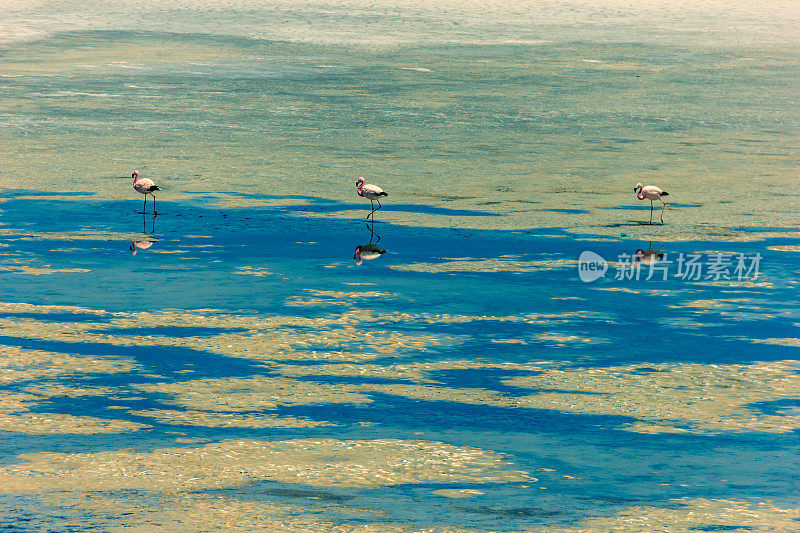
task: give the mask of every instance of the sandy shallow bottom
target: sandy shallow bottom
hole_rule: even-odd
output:
[[[256,207],[220,209],[192,201],[164,202],[162,215],[143,217],[127,202],[17,193],[2,202],[0,321],[0,430],[6,443],[0,456],[0,524],[13,530],[82,530],[491,531],[684,531],[689,530],[794,531],[800,515],[796,505],[800,382],[797,324],[795,239],[650,242],[646,234],[636,238],[571,237],[567,231],[453,230],[311,216]],[[727,280],[710,270],[714,257],[761,254],[758,274],[736,280],[731,261]],[[577,258],[586,248],[610,260],[607,275],[587,284],[579,279]],[[638,250],[656,250],[667,279],[645,263],[628,276],[624,264]],[[699,255],[704,269],[696,280],[676,275],[679,256]],[[376,241],[387,253],[358,264],[353,249]]]

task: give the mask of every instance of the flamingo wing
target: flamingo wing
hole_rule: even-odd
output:
[[[134,185],[134,189],[143,194],[149,193],[155,190],[160,190],[154,183],[153,181],[147,178],[143,178],[136,181]]]
[[[362,187],[362,191],[365,196],[369,196],[370,195],[375,197],[387,195],[381,188],[375,185],[371,184],[366,184]]]

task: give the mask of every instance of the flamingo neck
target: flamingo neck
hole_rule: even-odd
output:
[[[640,189],[637,195],[637,198],[640,200],[644,200],[645,198],[645,197]]]
[[[357,188],[357,193],[358,195],[363,197],[363,183],[360,183]]]

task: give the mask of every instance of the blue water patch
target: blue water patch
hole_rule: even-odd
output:
[[[166,336],[175,338],[196,337],[209,337],[222,334],[242,333],[247,331],[247,329],[241,328],[222,328],[187,326],[154,326],[152,327],[108,328],[94,330],[90,330],[89,333],[98,333],[112,335],[156,336]]]
[[[794,413],[800,412],[800,398],[796,398],[794,399],[784,399],[753,403],[747,406],[766,415],[778,416],[796,414]]]
[[[358,203],[346,203],[318,197],[298,195],[275,195],[240,193],[225,193],[230,195],[249,199],[280,200],[294,199],[305,200],[307,204],[301,205],[270,206],[270,210],[280,213],[306,212],[325,213],[331,213],[369,208],[368,199]],[[454,209],[418,204],[400,204],[394,203],[390,205],[384,205],[379,210],[449,216],[499,217],[504,215],[484,211],[461,209]],[[379,207],[376,201],[374,208]]]
[[[45,322],[88,323],[105,323],[114,318],[112,315],[100,315],[92,313],[53,312],[47,313],[23,312],[16,312],[8,313],[0,312],[0,319],[31,319]]]
[[[738,232],[755,233],[796,233],[800,232],[800,230],[796,230],[791,228],[771,227],[739,227],[734,230]]]
[[[689,528],[691,531],[712,532],[739,531],[752,531],[756,529],[755,527],[740,525],[706,525],[702,526],[698,526]]]
[[[18,337],[0,336],[0,345],[17,347],[28,350],[39,350],[64,353],[82,356],[111,357],[127,357],[134,360],[152,372],[171,374],[184,370],[191,369],[196,365],[202,365],[204,376],[209,377],[214,374],[218,377],[259,372],[263,370],[256,362],[243,359],[233,359],[208,352],[176,346],[169,347],[161,346],[130,346],[113,344],[44,340]],[[149,379],[142,377],[143,381]]]
[[[552,209],[545,209],[545,211],[562,213],[571,214],[587,214],[590,212],[585,210],[579,209],[568,209],[564,208],[562,209],[554,208]]]
[[[52,197],[52,196],[69,198],[70,197],[85,197],[97,195],[95,194],[97,193],[89,191],[70,191],[64,192],[42,191],[23,189],[0,189],[0,199],[5,198],[33,198],[45,196]]]

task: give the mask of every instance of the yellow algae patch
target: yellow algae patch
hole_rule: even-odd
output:
[[[743,298],[731,299],[716,299],[698,300],[684,303],[679,306],[670,306],[673,308],[698,308],[707,309],[712,308],[730,310],[737,310],[741,309],[752,310],[763,310],[763,307],[759,307],[753,299]]]
[[[361,364],[343,363],[338,364],[292,365],[273,365],[274,369],[283,376],[299,377],[306,376],[353,376],[373,378],[400,379],[418,382],[433,382],[425,378],[425,370],[419,367],[420,363],[410,364],[398,364],[389,366],[369,364]]]
[[[227,411],[232,412],[274,409],[280,406],[292,406],[322,403],[369,403],[372,399],[360,393],[358,385],[342,384],[326,384],[300,381],[277,377],[262,377],[260,378],[240,378],[200,380],[149,385],[133,385],[133,387],[146,392],[168,394],[172,395],[176,404],[192,409],[207,411]]]
[[[0,430],[39,435],[50,434],[106,434],[127,432],[152,427],[148,425],[118,420],[109,420],[85,416],[80,417],[67,414],[55,413],[36,413],[26,412],[18,413],[0,412]]]
[[[0,302],[0,312],[7,314],[20,313],[67,313],[82,314],[105,315],[110,314],[108,311],[74,306],[40,305],[17,302]]]
[[[714,434],[729,431],[735,432],[758,431],[776,433],[788,432],[800,428],[800,414],[763,414],[747,406],[753,403],[800,397],[800,362],[796,361],[757,362],[751,365],[677,364],[658,363],[643,368],[639,365],[600,368],[559,370],[551,369],[538,375],[518,377],[503,381],[506,385],[542,390],[534,395],[516,398],[520,407],[557,410],[583,414],[627,416],[640,420],[624,428],[630,431],[640,431],[648,433],[686,431],[691,433]]]
[[[74,387],[40,380],[44,378],[54,378],[82,373],[105,373],[126,372],[134,369],[138,366],[124,361],[78,357],[57,353],[22,349],[15,347],[0,346],[0,383],[33,382],[24,388],[26,394],[0,393],[0,430],[34,434],[60,434],[65,433],[80,434],[115,433],[139,430],[150,426],[131,422],[57,413],[32,413],[30,408],[43,400],[55,397],[110,396],[117,390],[106,387]]]
[[[639,295],[640,291],[632,289],[625,287],[594,287],[593,290],[612,292],[625,292]]]
[[[6,431],[22,433],[43,435],[50,434],[105,434],[127,432],[151,427],[147,425],[119,420],[112,420],[86,416],[74,416],[70,414],[30,412],[30,408],[46,397],[28,394],[0,392],[0,431]]]
[[[215,193],[216,199],[213,201],[212,206],[225,209],[230,208],[274,207],[299,206],[307,206],[312,205],[310,200],[297,198],[250,198],[238,196]]]
[[[339,425],[329,422],[304,419],[293,417],[282,417],[260,414],[218,413],[195,410],[180,411],[176,410],[165,410],[151,409],[153,410],[129,411],[131,415],[153,418],[164,424],[184,425],[208,427],[249,428],[259,429],[268,428],[304,428]]]
[[[522,315],[508,315],[504,316],[490,315],[472,315],[417,313],[405,313],[401,312],[389,313],[378,313],[362,318],[365,321],[409,322],[431,324],[462,324],[472,322],[496,321],[501,322],[533,324],[557,324],[568,323],[574,319],[597,318],[600,314],[583,311],[572,311],[561,313],[530,313]]]
[[[596,342],[599,340],[571,335],[565,335],[549,332],[537,335],[535,338],[542,341],[551,341],[562,345],[580,343],[589,343]]]
[[[579,311],[566,313],[534,313],[518,316],[479,316],[419,313],[384,313],[350,307],[344,311],[327,316],[313,318],[287,315],[266,317],[228,314],[217,310],[203,309],[192,311],[171,310],[160,312],[119,313],[95,312],[112,316],[108,322],[60,322],[22,318],[0,318],[0,323],[7,335],[36,339],[88,343],[100,343],[123,346],[162,346],[190,348],[233,357],[270,361],[297,359],[343,361],[362,361],[395,354],[400,350],[426,350],[429,346],[457,344],[463,340],[461,336],[400,332],[392,329],[396,322],[436,323],[468,323],[472,321],[501,321],[532,324],[561,324],[588,317],[603,318],[599,314]],[[136,335],[137,329],[160,326],[164,324],[179,327],[219,328],[219,335],[175,337],[164,335]],[[130,334],[103,332],[112,329],[130,329]],[[340,298],[339,293],[323,293],[325,297]],[[241,333],[231,334],[226,329],[246,330]],[[29,309],[47,312],[43,307]],[[375,293],[384,296],[393,296],[385,293]],[[76,309],[72,312],[91,312]],[[15,308],[19,304],[6,304]]]
[[[692,433],[689,429],[678,427],[640,422],[636,422],[626,425],[624,429],[632,432],[646,434],[665,434],[669,433],[676,434],[681,434]]]
[[[117,390],[109,387],[76,387],[53,383],[41,383],[24,387],[25,392],[36,394],[42,397],[65,397],[74,398],[86,396],[110,396],[118,392]]]
[[[133,386],[145,392],[170,394],[174,404],[193,410],[215,412],[244,412],[275,409],[281,406],[293,406],[323,403],[371,403],[370,394],[379,393],[429,401],[455,402],[502,407],[526,407],[527,397],[518,397],[478,388],[457,388],[409,383],[389,384],[334,384],[278,378],[240,378],[193,381]],[[385,373],[379,365],[371,367],[374,377],[394,377],[401,379],[405,376],[424,382],[434,383],[423,378],[418,369],[399,369],[394,376],[390,367]],[[348,365],[332,365],[327,374],[325,370],[309,370],[306,375],[368,375]],[[286,372],[295,372],[289,368]]]
[[[528,407],[522,403],[526,398],[508,395],[489,390],[477,388],[461,388],[405,384],[398,384],[376,385],[371,384],[362,386],[361,390],[400,396],[427,401],[454,402],[477,405],[488,405],[498,407]]]
[[[774,288],[774,284],[770,282],[737,281],[732,280],[728,281],[712,281],[695,283],[695,285],[715,286],[733,288],[762,288],[769,289]]]
[[[68,396],[73,397],[89,395],[104,395],[112,389],[102,388],[90,388],[84,389],[57,385],[37,384],[26,387],[26,393],[10,393],[0,391],[0,431],[6,431],[30,434],[105,434],[127,432],[151,427],[145,424],[86,416],[74,416],[69,414],[46,412],[31,412],[31,408],[41,401],[56,396]]]
[[[301,359],[365,360],[396,353],[400,349],[422,350],[451,339],[443,336],[405,333],[374,327],[366,331],[362,326],[364,322],[389,322],[381,314],[375,315],[356,309],[331,316],[313,318],[285,316],[267,318],[223,314],[210,315],[211,310],[188,311],[167,311],[160,313],[115,313],[109,322],[97,323],[51,322],[26,318],[0,318],[0,324],[7,335],[46,340],[101,343],[124,346],[162,346],[191,348],[233,357],[262,360],[298,359],[298,350],[313,346],[318,349],[303,352]],[[166,323],[172,326],[219,328],[219,335],[192,337],[179,337],[135,334],[138,328],[157,327]],[[130,334],[107,334],[102,331],[110,328],[131,329]],[[246,329],[244,333],[233,334],[222,331],[229,328]]]
[[[485,492],[473,489],[440,489],[438,490],[431,491],[431,495],[432,494],[449,498],[462,499],[474,498],[481,495],[485,495]]]
[[[509,469],[512,465],[505,461],[502,454],[471,447],[459,447],[439,442],[389,439],[340,441],[335,439],[295,439],[283,441],[228,440],[195,448],[167,448],[145,453],[121,450],[90,453],[36,453],[20,455],[23,462],[0,467],[0,484],[7,493],[43,493],[51,491],[80,491],[89,486],[96,491],[133,490],[169,493],[245,486],[265,480],[320,486],[375,487],[415,483],[496,483],[528,481],[527,473]]]
[[[70,241],[140,241],[143,237],[143,233],[125,233],[102,231],[80,230],[72,232],[32,232],[21,230],[12,230],[7,234],[20,235],[20,240],[47,240]]]
[[[235,271],[231,274],[238,275],[248,275],[256,277],[262,277],[272,275],[272,271],[271,273],[267,268],[261,267],[241,266],[243,267],[236,267]]]
[[[40,397],[24,393],[18,393],[2,392],[0,395],[0,412],[14,412],[25,411],[29,409],[30,405],[33,405]]]
[[[417,383],[437,383],[428,377],[428,373],[445,370],[474,369],[490,369],[524,371],[540,371],[543,365],[550,365],[551,363],[545,362],[525,364],[509,363],[488,363],[465,360],[449,360],[445,361],[404,363],[393,364],[389,366],[370,364],[353,364],[283,365],[274,365],[275,369],[283,376],[353,376],[375,378],[401,379]]]
[[[573,268],[577,266],[577,261],[572,259],[561,259],[530,261],[511,260],[496,258],[490,259],[472,259],[448,261],[440,263],[421,262],[404,265],[389,265],[392,269],[404,271],[435,273],[460,272],[532,272],[537,271]]]
[[[400,295],[393,293],[388,293],[377,291],[339,291],[306,289],[302,290],[309,293],[311,297],[305,298],[298,296],[287,299],[284,305],[291,306],[304,306],[338,304],[348,306],[354,305],[359,300],[381,298],[395,298]]]
[[[63,353],[23,349],[16,347],[0,346],[0,383],[27,381],[45,378],[52,378],[74,374],[110,373],[131,372],[140,366],[125,360],[105,358],[101,359],[68,355]]]
[[[62,273],[84,273],[91,271],[87,269],[77,268],[53,268],[48,265],[41,267],[33,267],[26,265],[15,265],[11,266],[5,265],[7,266],[0,266],[0,271],[8,271],[15,274],[32,275],[48,275]]]
[[[369,298],[387,298],[399,296],[395,293],[388,293],[376,291],[359,291],[355,292],[351,291],[336,291],[326,290],[304,289],[302,290],[308,292],[317,297],[321,297],[339,300]]]
[[[666,531],[672,532],[698,530],[703,531],[732,530],[781,532],[790,533],[798,531],[799,509],[786,509],[763,503],[757,505],[735,500],[692,498],[671,499],[674,508],[666,508],[643,505],[631,506],[618,515],[607,517],[595,517],[584,519],[579,525],[536,528],[542,533],[572,533],[643,532]]]
[[[237,532],[272,531],[284,533],[400,533],[410,531],[401,525],[364,523],[364,518],[374,517],[380,512],[315,501],[315,509],[271,501],[258,501],[206,494],[157,494],[126,491],[122,494],[90,492],[52,493],[42,497],[28,496],[38,502],[39,511],[47,518],[47,525],[54,530],[61,530],[59,520],[71,525],[78,523],[88,530],[150,532],[207,532],[214,531]],[[320,510],[333,514],[360,517],[357,525],[335,522],[320,514]],[[436,528],[443,533],[456,530]]]
[[[768,338],[764,339],[752,339],[752,342],[757,343],[779,345],[783,346],[800,347],[800,338]]]
[[[800,246],[782,245],[777,245],[773,246],[767,246],[768,250],[776,251],[793,252],[800,252]]]

